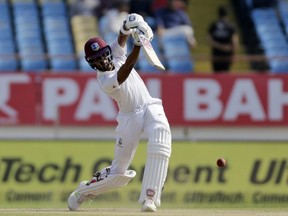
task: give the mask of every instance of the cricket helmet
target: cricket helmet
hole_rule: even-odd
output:
[[[85,58],[88,63],[94,70],[105,71],[109,71],[114,70],[113,58],[111,48],[101,37],[94,37],[92,38],[91,38],[86,42],[84,46]]]

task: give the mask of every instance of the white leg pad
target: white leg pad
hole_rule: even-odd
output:
[[[96,196],[108,191],[114,189],[121,187],[122,187],[128,184],[130,180],[136,176],[136,172],[133,170],[127,170],[124,175],[118,174],[110,174],[105,178],[103,180],[99,181],[93,183],[82,185],[76,189],[77,192],[82,195],[91,195]]]
[[[142,203],[148,198],[152,198],[158,208],[161,204],[161,200],[162,188],[164,187],[164,183],[166,179],[167,175],[169,160],[171,153],[171,132],[168,130],[163,128],[155,129],[149,138],[147,150],[147,158],[142,184],[142,189],[138,203]]]

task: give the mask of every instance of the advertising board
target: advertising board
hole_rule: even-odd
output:
[[[170,162],[169,170],[162,198],[163,206],[215,206],[219,205],[262,206],[283,206],[288,204],[287,181],[287,172],[288,160],[287,155],[288,143],[271,143],[215,142],[211,143],[199,142],[192,143],[180,142],[174,142],[172,156]],[[69,193],[83,180],[89,180],[94,172],[109,165],[113,158],[114,142],[86,141],[24,141],[0,141],[0,207],[24,206],[33,207],[41,206],[47,207],[66,206],[66,200]],[[141,184],[146,156],[146,142],[141,142],[130,168],[136,171],[137,175],[126,187],[115,190],[96,198],[96,202],[90,205],[95,207],[106,205],[132,205],[136,205],[141,188]],[[227,161],[227,166],[223,168],[216,167],[216,159],[223,156]]]
[[[145,75],[142,76],[152,96],[161,98],[171,126],[283,126],[288,126],[288,76],[282,75],[218,75]],[[0,125],[64,125],[68,126],[79,125],[109,126],[114,124],[118,109],[114,101],[102,92],[94,74],[16,74],[11,75],[0,74]]]

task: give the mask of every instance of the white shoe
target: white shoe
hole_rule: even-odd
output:
[[[77,189],[70,194],[68,198],[68,208],[72,211],[76,211],[85,200],[86,200],[87,196],[83,195],[82,195],[78,192],[77,191],[78,188],[86,184],[89,181],[81,181]]]
[[[144,202],[141,209],[142,212],[156,212],[157,208],[153,200],[148,198],[147,198]]]

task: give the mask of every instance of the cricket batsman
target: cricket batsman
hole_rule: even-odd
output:
[[[99,37],[90,38],[85,44],[84,48],[85,54],[85,59],[92,68],[97,71],[97,80],[101,89],[117,102],[119,110],[116,120],[118,124],[115,130],[116,138],[114,158],[110,166],[103,169],[95,173],[90,181],[82,181],[76,189],[70,195],[68,199],[68,208],[73,211],[77,210],[80,206],[87,198],[96,196],[109,190],[125,186],[137,173],[133,170],[127,170],[133,159],[142,133],[144,133],[148,139],[147,148],[147,156],[139,201],[142,206],[141,211],[146,212],[155,212],[161,204],[161,194],[166,179],[169,160],[171,153],[171,133],[169,124],[167,119],[160,99],[151,97],[143,81],[134,68],[138,58],[141,47],[141,42],[139,39],[139,34],[143,34],[150,42],[153,38],[153,32],[149,26],[140,15],[133,13],[128,15],[120,29],[118,36],[111,45],[107,45],[105,41]],[[134,43],[131,53],[127,56],[127,52],[126,43],[129,36],[132,36]]]

